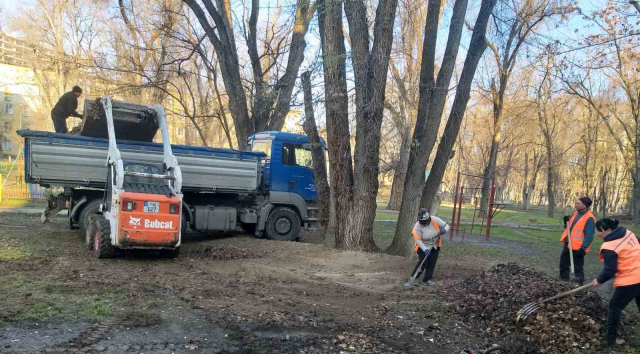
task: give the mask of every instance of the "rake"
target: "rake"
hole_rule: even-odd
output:
[[[525,319],[532,314],[544,304],[544,303],[560,298],[570,295],[591,287],[594,286],[593,283],[590,283],[568,291],[538,302],[533,302],[526,305],[518,311],[516,323],[521,319]]]

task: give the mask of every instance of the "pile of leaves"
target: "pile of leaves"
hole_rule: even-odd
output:
[[[215,260],[228,260],[241,259],[260,258],[264,256],[264,254],[252,250],[240,248],[230,245],[223,245],[208,246],[203,248],[193,249],[185,252],[185,255],[189,257],[200,258],[207,258]]]
[[[464,321],[481,334],[502,343],[512,353],[567,353],[581,348],[594,350],[602,347],[602,339],[606,332],[607,302],[593,291],[583,291],[545,304],[525,320],[516,324],[516,313],[526,304],[548,298],[574,288],[575,284],[557,281],[543,273],[514,263],[498,265],[476,277],[469,278],[448,290],[456,294],[456,300],[452,305],[456,314]],[[623,313],[623,326],[617,337],[623,338],[627,335],[623,328],[638,324],[638,320]]]

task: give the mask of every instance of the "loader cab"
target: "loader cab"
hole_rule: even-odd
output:
[[[308,202],[314,202],[318,199],[309,140],[307,136],[298,134],[283,132],[269,131],[253,134],[249,139],[248,144],[251,150],[263,152],[268,156],[264,159],[263,174],[264,182],[270,191],[295,193]],[[326,143],[321,139],[322,146],[326,151]]]

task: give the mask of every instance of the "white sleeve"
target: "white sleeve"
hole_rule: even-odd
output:
[[[445,227],[444,228],[447,233],[450,229],[450,227],[448,223],[437,217],[433,216],[432,218],[435,223],[441,228]]]

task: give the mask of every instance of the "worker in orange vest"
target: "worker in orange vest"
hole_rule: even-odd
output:
[[[415,278],[418,278],[423,271],[424,273],[423,281],[427,286],[436,284],[431,280],[442,244],[440,237],[449,231],[449,225],[438,217],[430,215],[426,209],[423,208],[419,211],[417,220],[412,232],[414,238],[415,250],[420,258],[412,274],[415,274],[422,265],[422,268]],[[423,263],[425,257],[429,258]]]
[[[618,225],[620,221],[609,218],[604,218],[596,222],[596,230],[597,236],[605,240],[600,249],[599,259],[604,262],[604,269],[597,278],[592,281],[596,287],[614,278],[615,291],[609,303],[607,344],[611,348],[617,344],[623,344],[622,340],[616,343],[617,331],[620,325],[622,311],[634,298],[640,313],[640,238],[630,231]]]
[[[585,278],[584,271],[584,257],[590,250],[595,230],[595,216],[588,210],[592,204],[591,198],[583,197],[575,200],[575,206],[576,212],[571,216],[564,216],[565,229],[560,240],[564,245],[561,254],[559,267],[560,269],[559,279],[566,281],[570,281],[570,259],[567,232],[566,226],[569,225],[571,236],[571,242],[576,280],[581,286],[584,282]]]

